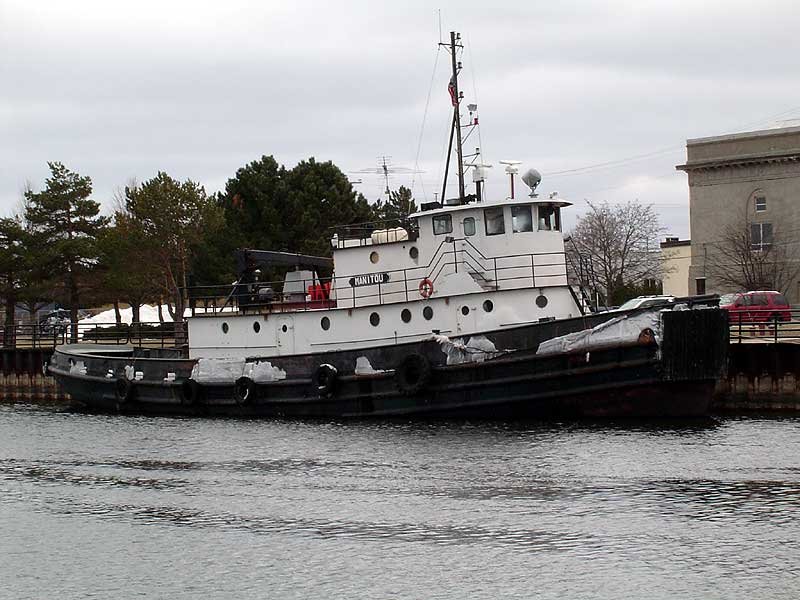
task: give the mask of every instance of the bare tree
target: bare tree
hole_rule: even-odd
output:
[[[781,235],[781,229],[772,224],[751,223],[743,216],[725,227],[719,241],[708,244],[706,251],[706,272],[723,286],[738,290],[760,290],[771,289],[786,293],[800,274],[800,260],[789,250],[790,240]]]
[[[642,284],[645,280],[661,278],[661,265],[658,240],[663,230],[651,206],[632,202],[616,205],[606,203],[596,204],[588,202],[590,211],[580,218],[568,237],[566,247],[568,259],[582,284],[602,293],[608,299],[615,298],[615,292],[627,286]]]

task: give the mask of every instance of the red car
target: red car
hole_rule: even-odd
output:
[[[791,321],[791,308],[784,295],[776,291],[750,291],[741,293],[727,294],[720,297],[720,308],[728,310],[731,323],[750,322],[748,323],[783,321]]]

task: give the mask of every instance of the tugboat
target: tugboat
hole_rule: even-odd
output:
[[[312,418],[382,417],[437,418],[689,417],[707,415],[715,383],[727,362],[728,320],[723,311],[688,300],[663,309],[588,314],[581,294],[568,283],[560,210],[570,205],[554,192],[541,199],[536,191],[542,177],[532,168],[520,177],[531,191],[516,198],[517,161],[502,161],[510,178],[510,196],[495,200],[483,196],[486,169],[477,150],[465,166],[461,131],[478,124],[471,104],[468,124],[462,122],[456,53],[461,37],[451,32],[452,75],[449,88],[454,110],[448,159],[455,143],[459,195],[442,203],[428,203],[399,223],[377,223],[335,228],[331,236],[332,258],[247,249],[238,251],[239,278],[219,305],[217,293],[202,299],[210,308],[189,318],[187,348],[163,350],[81,344],[58,346],[47,368],[73,400],[93,409],[126,413],[182,414]],[[288,269],[282,282],[261,282],[262,268]],[[465,175],[471,169],[475,193],[466,195]]]

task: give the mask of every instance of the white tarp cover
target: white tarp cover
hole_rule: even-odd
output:
[[[447,357],[446,365],[451,365],[476,362],[481,362],[495,357],[501,354],[496,348],[493,342],[484,336],[480,335],[471,337],[465,342],[460,338],[451,339],[444,335],[433,334],[432,339],[440,344]]]
[[[258,361],[248,362],[243,358],[199,358],[193,368],[190,378],[198,383],[221,384],[233,383],[242,376],[246,376],[259,383],[286,379],[286,372],[267,361]]]
[[[660,309],[637,314],[620,316],[589,329],[564,335],[542,342],[537,351],[537,355],[545,355],[584,351],[610,346],[620,343],[636,342],[643,329],[649,328],[653,331],[657,344],[661,339],[661,326]]]

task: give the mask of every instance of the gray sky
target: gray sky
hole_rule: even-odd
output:
[[[619,202],[634,200],[654,204],[670,233],[688,236],[688,192],[686,176],[673,168],[685,158],[684,139],[768,127],[800,116],[799,37],[800,9],[792,2],[679,1],[659,2],[439,2],[285,2],[141,0],[131,3],[100,1],[0,0],[0,215],[16,210],[26,181],[41,189],[51,159],[94,179],[94,198],[110,209],[113,192],[133,177],[142,182],[162,170],[177,178],[193,178],[215,192],[243,165],[268,153],[288,167],[309,156],[332,161],[360,183],[357,188],[373,201],[383,188],[379,177],[349,173],[376,165],[379,156],[388,155],[395,166],[414,167],[418,153],[421,173],[413,178],[418,201],[438,191],[449,120],[448,56],[441,51],[432,89],[440,7],[443,33],[461,31],[466,46],[461,84],[467,102],[478,102],[484,160],[494,164],[486,192],[495,197],[508,192],[499,159],[517,159],[545,174],[540,191],[556,190],[575,203],[566,221],[586,210],[585,200]],[[412,184],[412,175],[396,175],[391,187]],[[431,96],[421,144],[420,137],[429,89]]]

